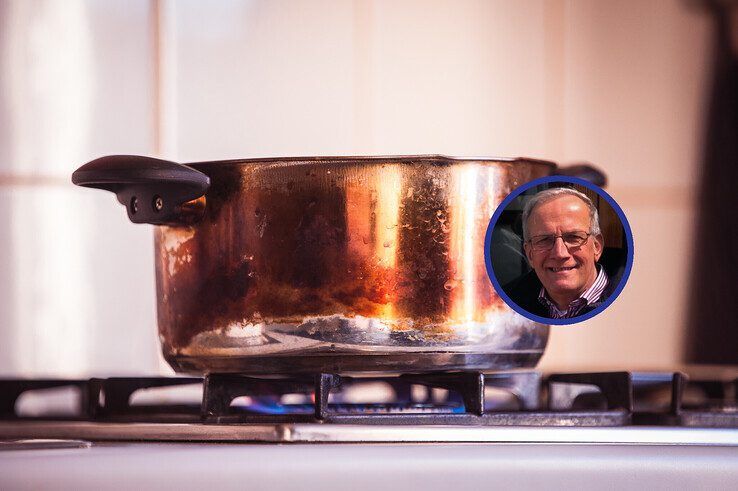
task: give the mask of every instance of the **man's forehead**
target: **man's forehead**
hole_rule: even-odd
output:
[[[586,203],[576,196],[570,195],[557,196],[542,203],[535,207],[530,216],[532,222],[542,220],[559,219],[583,220],[585,224],[589,224],[589,209]]]

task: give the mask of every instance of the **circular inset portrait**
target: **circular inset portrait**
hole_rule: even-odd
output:
[[[489,223],[485,244],[485,259],[488,273],[499,295],[512,308],[523,316],[541,323],[561,325],[577,323],[590,318],[607,308],[621,292],[628,278],[633,263],[633,238],[628,222],[621,208],[605,191],[590,182],[577,178],[562,176],[552,176],[535,180],[516,189],[501,203]]]

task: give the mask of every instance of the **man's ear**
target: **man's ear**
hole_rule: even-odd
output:
[[[599,261],[600,258],[602,254],[604,247],[604,240],[602,235],[600,234],[599,234],[594,237],[594,239],[593,243],[595,250],[594,249],[595,255],[595,261]]]
[[[529,243],[530,242],[525,241],[523,244],[524,249],[526,257],[528,261],[529,265],[532,265],[532,249]]]

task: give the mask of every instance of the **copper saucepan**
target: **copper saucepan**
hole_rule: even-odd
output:
[[[555,173],[581,176],[604,185],[604,175],[589,166],[558,168],[554,163],[533,159],[453,158],[441,156],[276,158],[181,164],[138,156],[107,156],[83,165],[71,177],[75,184],[114,191],[133,222],[155,224],[156,269],[159,331],[165,358],[179,373],[236,372],[247,374],[329,372],[418,372],[444,370],[489,370],[535,366],[546,347],[549,327],[520,317],[500,300],[486,274],[483,249],[486,226],[496,207],[514,188],[535,178]]]

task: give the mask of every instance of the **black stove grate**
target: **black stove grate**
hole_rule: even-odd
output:
[[[33,380],[11,379],[0,380],[0,420],[69,420],[115,422],[184,422],[214,424],[330,423],[337,424],[523,426],[609,426],[646,425],[738,428],[738,405],[736,401],[736,381],[691,380],[682,372],[664,373],[618,372],[552,374],[546,377],[534,370],[487,374],[477,372],[424,374],[372,377],[357,377],[323,374],[280,378],[252,377],[230,374],[212,374],[204,378],[95,378],[87,380]],[[73,415],[44,414],[31,416],[19,413],[16,407],[19,399],[25,393],[72,386],[79,392],[78,411]],[[133,404],[132,397],[136,391],[193,384],[202,386],[202,398],[188,403]],[[348,394],[369,384],[380,384],[389,390],[390,399],[379,401],[354,401]]]

